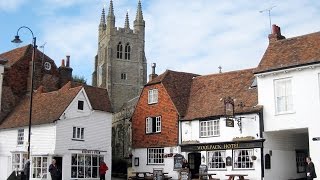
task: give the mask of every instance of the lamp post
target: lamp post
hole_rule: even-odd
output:
[[[26,26],[21,26],[17,31],[17,33],[15,37],[11,42],[14,43],[22,43],[22,40],[20,40],[19,35],[19,30],[22,29],[27,29],[31,32],[33,40],[33,50],[31,66],[31,82],[30,87],[31,85],[30,93],[29,110],[29,122],[28,126],[29,130],[28,135],[28,152],[27,156],[29,160],[30,158],[30,146],[31,134],[31,130],[32,112],[33,94],[33,89],[34,69],[34,63],[36,51],[37,46],[36,45],[36,38],[33,33],[31,29],[30,28]]]

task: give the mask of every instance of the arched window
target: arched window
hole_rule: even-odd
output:
[[[130,54],[131,48],[129,43],[127,43],[125,47],[125,58],[126,60],[130,60]]]
[[[118,59],[122,59],[122,51],[123,51],[121,42],[119,42],[117,46],[117,57]]]

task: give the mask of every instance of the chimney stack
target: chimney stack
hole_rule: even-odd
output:
[[[65,66],[65,61],[63,58],[62,61],[61,66],[59,68],[59,81],[60,87],[62,87],[67,83],[70,81],[72,81],[72,73],[73,69],[70,66],[70,57],[68,54],[66,57],[66,64]]]
[[[269,34],[268,39],[269,37],[269,43],[276,42],[278,40],[285,39],[285,36],[282,36],[281,33],[281,28],[278,26],[274,24],[272,26],[272,34]]]
[[[153,63],[151,64],[152,70],[152,72],[149,76],[149,81],[151,81],[158,76],[155,72],[156,64],[157,63]]]
[[[66,67],[70,67],[70,55],[67,55],[66,58]]]

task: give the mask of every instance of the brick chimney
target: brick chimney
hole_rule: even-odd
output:
[[[65,60],[63,59],[62,58],[61,66],[59,68],[59,84],[61,88],[63,86],[70,81],[72,81],[72,73],[73,69],[70,66],[70,57],[68,54],[66,57],[66,64],[65,65]]]
[[[151,64],[152,70],[152,72],[149,76],[149,81],[151,81],[158,76],[155,72],[156,64],[157,63],[153,63]]]
[[[281,35],[281,31],[280,27],[274,24],[272,26],[272,34],[269,34],[268,39],[269,37],[269,43],[276,42],[277,40],[286,39],[284,38],[286,37]]]

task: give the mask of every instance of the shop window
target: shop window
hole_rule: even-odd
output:
[[[164,162],[164,148],[148,148],[148,155],[147,153],[148,159],[148,164],[163,164]]]
[[[73,135],[72,139],[77,140],[84,140],[84,128],[80,127],[73,127]]]
[[[206,137],[215,136],[219,136],[220,133],[219,120],[211,120],[207,121],[200,121],[200,137]]]
[[[159,117],[147,117],[146,120],[146,131],[147,135],[149,133],[157,133],[161,132],[161,116],[157,116]]]
[[[18,145],[23,145],[24,143],[24,129],[18,129],[17,144]]]
[[[153,104],[158,102],[158,89],[152,89],[148,91],[148,104]]]
[[[225,169],[226,167],[226,151],[224,150],[220,151],[209,151],[207,152],[208,162],[208,168],[211,169]]]
[[[102,160],[103,162],[104,156],[100,155],[90,154],[72,154],[71,157],[71,178],[83,179],[92,178],[99,178],[99,165]]]
[[[301,150],[296,150],[296,161],[297,173],[304,173],[306,172],[306,168],[307,162],[306,164],[307,151]]]
[[[12,153],[12,170],[23,170],[25,162],[26,162],[27,158],[27,154],[25,153]]]
[[[292,86],[292,82],[291,78],[285,78],[287,79],[283,79],[275,80],[274,83],[275,93],[276,109],[276,113],[278,114],[282,113],[291,112],[293,111],[293,105]]]
[[[236,149],[238,150],[233,150],[234,154],[234,158],[233,167],[235,169],[253,169],[253,162],[251,157],[253,156],[253,149]]]
[[[32,178],[47,179],[48,175],[47,176],[48,170],[48,157],[44,156],[38,156],[36,157],[32,157]]]

